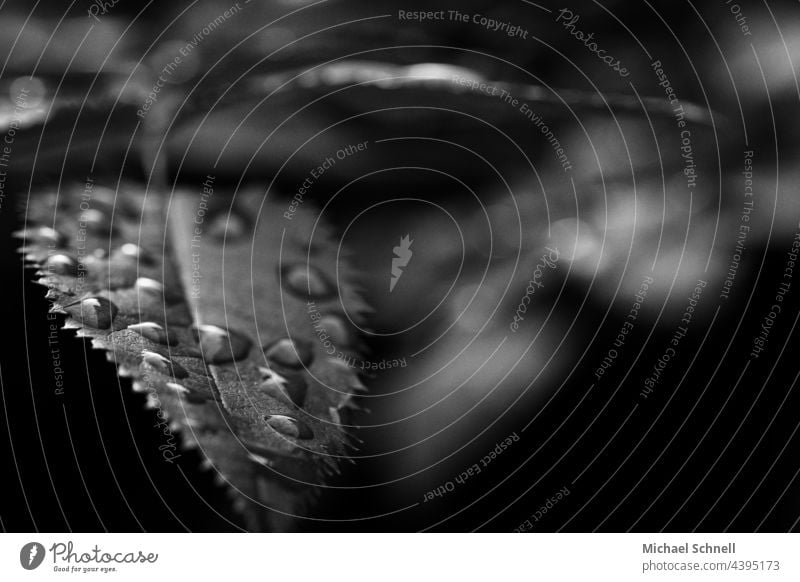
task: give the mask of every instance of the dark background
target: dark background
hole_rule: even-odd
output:
[[[608,318],[582,361],[565,361],[552,383],[571,377],[529,431],[519,432],[542,406],[541,394],[527,393],[508,415],[426,480],[364,487],[407,471],[394,456],[356,462],[333,484],[343,488],[325,491],[312,519],[300,521],[299,529],[313,531],[515,530],[563,486],[571,493],[534,526],[533,531],[694,531],[784,531],[796,529],[800,513],[798,444],[797,339],[793,333],[798,314],[797,289],[793,287],[763,355],[742,375],[752,341],[773,298],[795,230],[785,228],[800,219],[796,209],[797,89],[783,82],[779,66],[767,70],[769,93],[736,60],[749,52],[723,7],[696,7],[723,41],[739,92],[714,81],[724,65],[691,5],[653,4],[671,29],[640,3],[606,2],[673,71],[672,81],[683,100],[707,103],[737,126],[722,148],[721,173],[738,179],[741,146],[738,129],[744,119],[752,148],[759,152],[761,175],[771,175],[780,160],[781,182],[778,197],[762,182],[765,225],[774,206],[777,227],[750,239],[733,295],[711,325],[718,278],[664,382],[630,417],[641,381],[670,338],[682,298],[676,298],[662,324],[637,327],[631,344],[645,349],[634,363],[635,349],[626,350],[608,377],[585,397],[595,363],[601,360],[619,327],[620,319]],[[5,531],[235,531],[242,526],[226,496],[194,452],[186,451],[174,466],[162,461],[155,416],[104,356],[68,331],[59,331],[57,345],[66,383],[63,395],[56,395],[48,342],[47,302],[18,255],[11,233],[22,225],[29,174],[19,166],[2,204],[2,357],[0,361],[4,443],[1,519]],[[587,88],[549,51],[520,50],[520,44],[473,28],[444,30],[421,27],[422,39],[483,51],[515,61],[560,88]],[[536,20],[522,3],[475,3],[470,8],[524,23],[591,74],[604,91],[626,90],[554,24]],[[416,195],[459,206],[458,193],[442,194],[442,186],[415,174],[406,180],[365,183],[352,187],[354,195],[334,208],[335,226],[341,230],[365,203],[403,194],[412,183]],[[381,518],[356,518],[389,513],[472,464],[514,430],[522,439],[494,462],[491,470],[439,500]],[[797,46],[798,7],[787,2],[741,3],[758,31],[756,42],[765,56],[779,37],[773,13],[791,48]],[[620,32],[619,25],[597,6],[580,5],[581,26],[607,40],[607,46],[647,75],[638,44]],[[610,299],[601,292],[587,292],[584,280],[568,281],[558,308],[569,314],[583,307],[578,325],[586,338],[599,328]],[[174,3],[143,10],[127,50],[136,55],[180,8]],[[491,59],[460,57],[456,64],[473,66],[493,78],[510,79],[514,74]],[[381,453],[392,433],[367,428],[357,434],[364,440],[360,455]],[[32,14],[44,31],[65,12],[65,6],[41,2]],[[371,341],[372,359],[391,357],[400,348],[392,341]],[[396,9],[382,3],[345,8],[335,2],[328,9],[355,13]],[[375,416],[363,414],[356,422],[391,416],[391,403],[369,402]],[[32,9],[22,2],[5,4],[0,14],[24,16]],[[465,180],[479,190],[491,182],[481,172],[465,172]],[[124,1],[112,8],[118,23],[136,16]],[[393,386],[373,377],[364,379],[375,395]],[[297,61],[319,59],[327,47],[313,47]],[[630,305],[625,296],[614,303],[614,314],[624,314]],[[193,180],[192,170],[172,170],[176,180]],[[359,235],[368,239],[389,226],[383,223]],[[451,453],[451,443],[433,440],[428,445]],[[47,184],[57,172],[34,175],[35,182]],[[424,55],[450,62],[448,50]],[[7,43],[13,28],[5,19],[2,40]],[[51,55],[52,70],[59,71],[61,55]],[[25,73],[26,59],[18,59],[15,74]],[[347,183],[347,176],[333,178],[330,188]],[[277,13],[288,10],[283,4],[264,4]],[[70,13],[76,20],[84,17],[85,6]],[[82,179],[77,166],[69,168],[70,176]],[[290,190],[294,175],[280,176]],[[651,81],[647,94],[662,96]],[[243,54],[234,62],[245,63],[253,55]]]

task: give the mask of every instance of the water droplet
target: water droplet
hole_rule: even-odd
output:
[[[302,407],[304,403],[307,391],[307,385],[304,379],[296,375],[284,376],[264,367],[259,367],[258,369],[262,377],[259,385],[259,389],[276,399],[286,404]]]
[[[146,277],[139,277],[134,284],[134,288],[138,291],[148,293],[157,298],[162,299],[168,304],[175,304],[181,302],[184,298],[181,293],[173,291],[162,283],[154,279]]]
[[[118,309],[112,302],[103,297],[90,297],[74,303],[64,306],[64,309],[73,317],[85,325],[99,329],[107,329],[111,327],[113,320],[116,316]]]
[[[93,232],[100,235],[109,235],[111,231],[111,221],[107,214],[97,209],[87,209],[80,216],[81,222],[85,224],[88,229]]]
[[[162,355],[155,352],[145,350],[142,353],[143,361],[154,369],[160,373],[177,378],[183,378],[188,377],[189,373],[179,364]]]
[[[240,333],[213,325],[198,325],[194,329],[195,336],[199,344],[204,360],[209,364],[221,364],[246,358],[249,353],[252,343],[249,338]]]
[[[283,415],[267,415],[263,418],[269,426],[277,432],[285,436],[304,440],[313,438],[313,433],[310,427],[303,422],[295,418]]]
[[[27,228],[19,234],[26,239],[31,239],[40,242],[47,243],[54,247],[63,247],[66,243],[66,237],[54,229],[46,226],[38,226],[40,227]]]
[[[242,444],[251,455],[257,456],[263,459],[268,463],[266,466],[274,466],[276,455],[282,455],[282,450],[285,450],[284,444],[289,441],[284,441],[276,445],[274,439],[264,438],[262,435],[262,440],[258,440],[251,438],[242,437],[240,440]]]
[[[87,261],[92,271],[101,272],[104,274],[104,287],[111,290],[122,289],[128,289],[135,283],[138,272],[138,266],[131,261],[103,261],[94,259]],[[97,268],[93,267],[97,264]],[[105,277],[107,272],[107,279]]]
[[[245,235],[248,225],[248,221],[240,214],[234,211],[230,213],[223,211],[217,213],[209,222],[206,231],[211,237],[220,240],[224,239],[228,241],[233,241]]]
[[[326,315],[320,319],[319,324],[320,328],[325,330],[328,334],[334,346],[340,349],[345,349],[353,346],[354,340],[354,334],[351,328],[344,318],[338,315]]]
[[[210,396],[200,391],[187,388],[179,383],[168,382],[164,385],[177,393],[187,401],[192,404],[204,404],[210,400]]]
[[[154,264],[153,257],[138,245],[131,243],[124,244],[117,250],[120,257],[140,263],[144,265],[150,265]]]
[[[179,343],[178,339],[170,336],[166,330],[159,324],[152,322],[144,322],[128,326],[128,329],[137,333],[155,343],[171,346],[175,346]]]
[[[313,354],[310,343],[304,340],[300,340],[294,341],[289,338],[283,338],[264,348],[264,352],[267,359],[276,364],[290,368],[298,369],[309,366],[313,358]]]
[[[311,297],[317,299],[324,299],[333,296],[335,292],[335,287],[327,278],[322,271],[313,266],[301,264],[281,267],[281,281],[288,291],[298,296],[307,297]]]
[[[272,463],[266,458],[262,456],[253,453],[249,453],[248,456],[251,460],[263,466],[268,468],[272,467]]]
[[[54,274],[75,277],[78,275],[78,270],[79,262],[74,258],[65,254],[53,254],[48,257],[44,264],[44,268],[48,274]]]
[[[191,391],[189,389],[180,384],[171,382],[165,383],[166,387],[180,394],[185,394]]]
[[[139,258],[143,252],[140,246],[133,243],[125,243],[119,248],[119,252],[124,255],[133,258]]]
[[[149,278],[145,277],[141,277],[136,280],[134,287],[140,291],[147,291],[151,292],[155,294],[162,294],[164,290],[164,287],[162,283],[156,280]]]

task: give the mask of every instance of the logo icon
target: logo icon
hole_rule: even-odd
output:
[[[413,253],[410,248],[414,241],[409,239],[410,235],[406,234],[400,241],[399,245],[394,247],[393,250],[395,256],[392,260],[391,278],[389,288],[390,294],[403,274],[403,268],[407,266],[412,257]]]
[[[35,542],[29,542],[23,546],[20,552],[20,562],[23,568],[27,570],[33,570],[40,566],[45,557],[45,549],[42,544]]]

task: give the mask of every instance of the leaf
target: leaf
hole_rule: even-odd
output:
[[[423,165],[435,158],[439,172],[475,172],[477,178],[485,176],[482,166],[464,164],[464,151],[448,142],[478,150],[491,139],[512,135],[524,150],[531,151],[542,142],[541,130],[527,121],[522,110],[542,116],[549,124],[580,121],[588,114],[616,120],[616,115],[646,115],[671,122],[675,114],[669,101],[660,96],[638,98],[636,94],[588,92],[492,79],[471,68],[433,62],[408,65],[348,59],[335,62],[241,77],[222,85],[217,77],[199,80],[169,113],[170,127],[162,135],[173,170],[179,160],[180,172],[203,173],[210,166],[234,176],[277,176],[302,180],[311,168],[346,144],[371,141],[369,155],[354,157],[336,173],[343,183],[364,177],[374,170],[396,166],[400,157],[407,166]],[[692,103],[682,102],[686,121],[706,126],[726,126],[728,121]]]
[[[67,314],[65,327],[75,329],[118,366],[119,375],[133,378],[134,389],[148,394],[148,404],[169,420],[169,430],[179,430],[185,447],[197,447],[221,481],[229,487],[251,530],[284,530],[292,528],[297,515],[303,515],[319,488],[349,452],[345,422],[354,394],[362,387],[354,371],[335,355],[353,354],[358,341],[338,301],[352,314],[365,308],[358,297],[337,278],[337,255],[324,227],[316,228],[309,211],[299,208],[290,221],[283,216],[286,207],[253,189],[233,197],[217,191],[211,203],[203,192],[181,191],[171,199],[136,185],[122,185],[115,191],[90,182],[85,186],[34,194],[21,236],[26,260],[37,268],[38,282],[47,287],[53,311]],[[325,345],[320,340],[320,317],[327,328]],[[173,462],[178,453],[164,450],[165,462]]]
[[[32,193],[28,227],[22,234],[26,258],[38,268],[54,310],[67,314],[67,327],[75,328],[118,365],[120,374],[133,377],[135,389],[148,393],[149,403],[171,421],[170,430],[180,430],[185,446],[197,447],[234,495],[251,529],[288,530],[348,453],[347,412],[362,384],[346,363],[358,348],[350,318],[357,318],[365,308],[339,269],[339,255],[324,224],[318,224],[307,205],[276,201],[272,194],[246,189],[232,193],[218,191],[211,176],[204,183],[166,195],[167,152],[160,147],[172,122],[174,101],[164,99],[164,115],[148,117],[143,127],[128,125],[114,144],[140,129],[144,163],[160,187],[153,192],[136,185],[124,185],[115,190],[89,183],[82,187]],[[223,114],[252,111],[253,101],[278,89],[283,103],[298,108],[298,101],[330,94],[338,109],[414,105],[422,94],[431,110],[418,116],[382,116],[382,122],[433,127],[438,107],[451,107],[482,118],[516,124],[518,120],[501,101],[454,82],[454,76],[481,80],[475,72],[441,64],[406,66],[344,62],[301,73],[297,71],[250,79],[243,94],[232,92],[236,102],[221,101]],[[212,125],[197,133],[196,109],[189,107],[174,125],[204,147],[211,143],[209,160],[195,155],[196,167],[211,167],[227,137]],[[607,102],[582,93],[568,93],[565,103],[594,110],[638,110],[642,104],[625,96],[610,96]],[[538,86],[494,84],[533,102],[563,109],[564,102]],[[248,151],[228,148],[235,160],[247,159],[270,126],[256,115],[251,124],[254,134],[238,131]],[[285,158],[271,140],[262,148],[265,160],[256,159],[252,166],[270,171]],[[68,126],[80,119],[79,109],[67,103],[54,119]],[[174,161],[189,151],[181,140],[170,149]],[[94,130],[89,132],[85,150],[100,149]],[[277,120],[280,112],[272,101],[261,111]],[[313,116],[306,129],[312,134],[326,125]],[[644,101],[656,111],[668,116],[663,101]],[[221,127],[239,128],[225,117]],[[34,131],[30,148],[40,141]],[[696,122],[707,120],[698,112]]]
[[[392,106],[402,105],[399,100],[408,99],[408,106],[419,105],[413,102],[424,92],[442,99],[441,105],[461,112],[466,111],[479,115],[483,121],[492,120],[515,123],[519,119],[508,115],[508,102],[503,98],[504,94],[563,113],[563,108],[604,112],[640,112],[644,106],[650,114],[674,117],[674,110],[668,101],[660,97],[644,97],[640,102],[635,95],[612,92],[589,92],[571,89],[555,89],[542,85],[489,79],[473,69],[436,62],[405,65],[374,61],[343,60],[338,62],[254,77],[249,83],[254,88],[264,91],[282,91],[302,89],[315,91],[321,96],[330,92],[332,98],[351,108],[353,103],[358,103],[358,109],[370,110],[369,103],[374,103],[375,108],[387,106],[387,92],[391,92]],[[714,119],[705,108],[691,103],[684,107],[687,120],[696,123],[711,125]],[[354,100],[351,93],[339,93],[343,88],[358,89],[360,99]]]

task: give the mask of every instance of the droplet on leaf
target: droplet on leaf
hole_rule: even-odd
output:
[[[66,243],[66,237],[54,229],[46,226],[37,226],[39,227],[26,228],[17,235],[26,239],[31,239],[39,242],[46,243],[53,247],[63,247]]]
[[[198,342],[204,359],[207,363],[216,365],[242,359],[248,356],[253,342],[247,337],[240,333],[213,325],[199,325],[194,328],[195,335]]]
[[[172,382],[168,382],[164,384],[172,390],[180,394],[184,394],[189,392],[189,389],[182,385],[177,383]]]
[[[346,349],[353,346],[354,340],[354,334],[351,328],[344,318],[338,315],[326,315],[320,319],[319,324],[320,328],[325,330],[328,334],[334,346],[340,349]]]
[[[285,377],[265,367],[259,367],[259,371],[263,377],[258,387],[261,391],[286,404],[302,407],[304,403],[307,391],[307,384],[303,378],[295,377]]]
[[[235,211],[229,212],[218,212],[209,222],[206,231],[210,236],[218,240],[224,239],[232,242],[244,236],[247,230],[248,221],[242,215]]]
[[[103,297],[91,297],[63,307],[71,316],[79,321],[84,325],[100,329],[107,329],[111,327],[113,320],[116,316],[118,309],[112,302]]]
[[[171,337],[165,329],[159,324],[152,322],[144,322],[128,326],[128,329],[137,333],[155,343],[163,345],[174,346],[179,343],[177,338]]]
[[[182,302],[184,298],[181,292],[174,288],[173,289],[154,279],[146,277],[140,277],[134,282],[134,287],[140,292],[146,292],[153,296],[163,299],[166,303],[171,305]]]
[[[157,371],[162,374],[178,378],[183,378],[188,377],[189,373],[181,365],[162,355],[155,352],[145,350],[142,353],[143,361]]]
[[[303,340],[294,341],[289,338],[283,338],[264,348],[265,355],[269,361],[282,366],[290,368],[298,369],[309,366],[313,358],[313,353],[310,344]]]
[[[80,219],[91,232],[101,235],[108,236],[111,232],[111,221],[107,214],[97,209],[88,209],[81,214]]]
[[[304,440],[313,438],[313,433],[310,427],[303,422],[295,418],[283,415],[267,415],[263,418],[269,426],[277,432],[285,436]]]
[[[145,277],[140,277],[135,281],[134,286],[137,290],[142,291],[150,292],[154,294],[161,295],[164,291],[164,287],[162,283],[153,279]]]
[[[189,389],[180,384],[172,382],[167,382],[165,385],[185,399],[188,402],[192,404],[204,404],[211,398],[207,395],[199,391]]]
[[[53,254],[48,257],[44,264],[44,269],[50,274],[54,274],[74,277],[78,275],[78,269],[79,263],[74,257],[64,254]]]
[[[273,467],[273,462],[269,458],[257,453],[252,452],[248,452],[248,457],[254,462],[265,467],[269,468]]]
[[[281,280],[288,291],[298,296],[305,297],[310,297],[316,299],[324,299],[333,296],[335,292],[335,287],[319,269],[311,265],[298,264],[282,267],[281,272]]]
[[[121,257],[134,261],[143,265],[150,265],[154,263],[152,256],[138,245],[131,243],[125,243],[119,248],[118,252]]]

